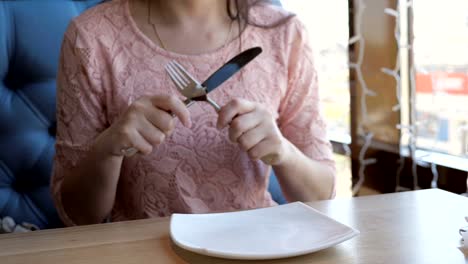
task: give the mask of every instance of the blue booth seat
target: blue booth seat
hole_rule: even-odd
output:
[[[35,224],[41,228],[47,228],[61,226],[50,195],[49,184],[54,152],[55,124],[55,82],[61,44],[63,35],[70,20],[102,0],[74,1],[49,1],[41,0],[17,1],[0,1],[0,138],[0,217],[11,216],[18,223],[26,222]]]
[[[41,228],[49,228],[62,226],[51,199],[49,185],[53,161],[55,132],[55,107],[56,75],[62,38],[70,20],[85,10],[97,4],[103,0],[83,0],[79,1],[63,0],[24,0],[8,1],[2,0],[0,4],[0,143],[0,217],[10,216],[18,223],[26,222],[34,224]],[[270,185],[273,196],[280,203],[285,201],[274,177]]]

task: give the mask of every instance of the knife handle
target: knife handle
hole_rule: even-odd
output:
[[[207,96],[206,97],[206,101],[217,111],[215,112],[219,112],[221,108],[218,104]]]
[[[271,165],[275,163],[279,158],[280,157],[276,154],[269,154],[261,158],[262,162],[266,164],[267,165]]]

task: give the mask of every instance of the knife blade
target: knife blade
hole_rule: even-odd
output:
[[[259,55],[263,50],[259,47],[253,47],[242,52],[237,55],[231,59],[217,70],[200,85],[205,89],[206,93],[205,95],[191,98],[192,100],[199,101],[206,101],[206,95],[230,78],[242,68]]]

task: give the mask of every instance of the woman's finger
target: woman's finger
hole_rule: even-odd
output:
[[[234,118],[230,124],[229,133],[229,137],[232,143],[233,142],[237,142],[240,136],[246,132],[258,126],[259,126],[262,121],[262,119],[258,111],[254,111],[241,115],[240,115]]]
[[[242,149],[248,152],[249,150],[253,148],[260,142],[266,138],[266,133],[265,133],[263,128],[259,127],[257,127],[253,129],[246,132],[240,136],[237,142],[238,142]]]
[[[166,133],[162,131],[158,128],[153,125],[152,123],[145,119],[143,119],[139,124],[137,130],[144,139],[154,147],[162,143],[165,139],[167,135]]]
[[[159,131],[163,132],[166,136],[169,136],[172,132],[175,126],[175,121],[172,115],[165,111],[161,109],[153,107],[151,107],[151,108],[145,111],[144,115],[147,120],[152,126],[156,127]]]
[[[228,103],[224,106],[222,107],[218,113],[218,120],[217,125],[218,129],[221,129],[229,125],[232,121],[237,115],[242,115],[255,110],[255,104],[246,100],[240,99],[233,99]]]
[[[120,144],[117,144],[122,146],[116,151],[115,152],[119,154],[117,155],[122,155],[122,150],[124,150],[130,148],[135,148],[137,151],[146,155],[151,153],[153,149],[153,147],[135,128],[131,128],[127,127],[122,129],[120,138]]]
[[[279,160],[280,154],[278,151],[280,148],[281,141],[268,137],[259,142],[252,148],[248,150],[248,154],[251,159],[256,160],[261,159],[265,157],[274,157],[274,160],[270,160],[267,162],[269,165],[273,165]]]
[[[189,127],[191,126],[190,115],[190,114],[185,104],[178,98],[174,96],[155,96],[150,99],[152,103],[155,107],[168,111],[178,117],[178,119],[185,125],[183,126]]]

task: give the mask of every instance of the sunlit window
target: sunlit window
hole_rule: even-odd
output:
[[[454,155],[468,157],[468,33],[468,0],[413,0],[414,16],[414,53],[416,72],[416,103],[417,147],[428,150],[441,152]]]

